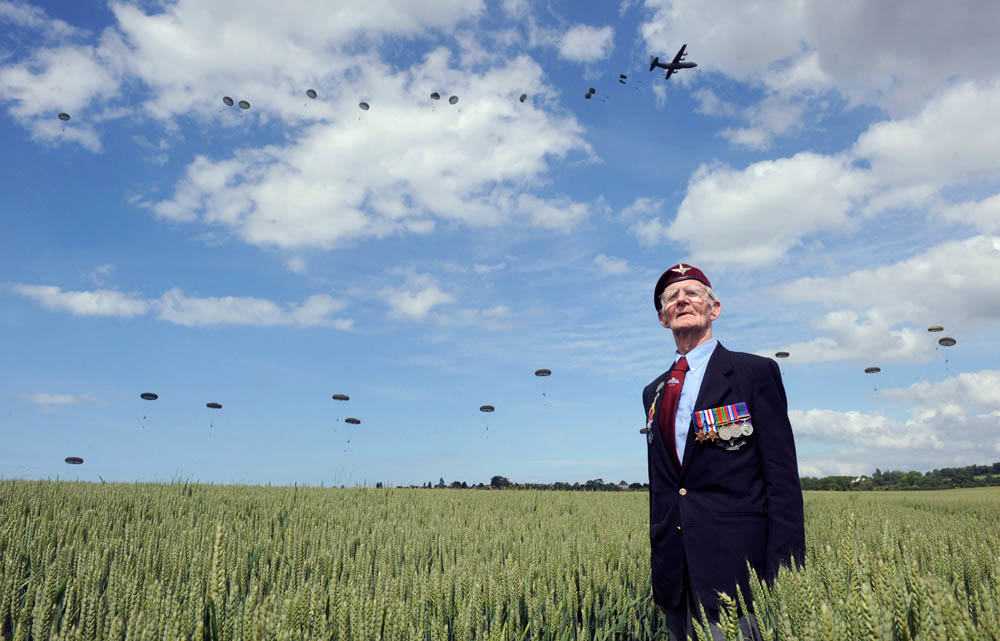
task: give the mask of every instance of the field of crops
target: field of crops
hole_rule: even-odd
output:
[[[631,639],[663,638],[665,631],[649,596],[647,496],[643,493],[577,493],[510,491],[286,488],[188,485],[139,485],[1,481],[0,492],[0,639],[291,639],[412,640]],[[913,493],[811,493],[806,497],[808,559],[806,571],[782,574],[771,590],[764,588],[755,596],[763,633],[770,639],[1000,639],[1000,490],[979,489]]]

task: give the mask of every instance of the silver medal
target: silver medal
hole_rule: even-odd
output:
[[[742,424],[741,434],[744,436],[748,436],[752,435],[753,431],[753,427],[749,421]]]

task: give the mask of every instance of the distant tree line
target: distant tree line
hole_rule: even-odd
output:
[[[571,483],[565,482],[543,483],[516,483],[503,476],[494,475],[489,484],[480,483],[470,484],[464,481],[453,481],[447,484],[442,476],[436,484],[430,481],[420,485],[410,485],[409,488],[438,489],[469,489],[492,490],[504,489],[539,490],[583,491],[613,491],[648,490],[648,483],[629,483],[622,481],[615,483],[605,483],[601,478],[589,480],[584,483],[577,482]],[[383,487],[380,482],[375,487]]]
[[[889,490],[919,490],[960,488],[994,486],[1000,486],[1000,462],[996,462],[991,465],[973,465],[955,468],[942,468],[923,473],[915,471],[882,471],[878,469],[870,476],[851,476],[803,477],[801,481],[803,490],[866,491]]]
[[[989,465],[973,465],[956,468],[942,468],[923,473],[915,471],[882,471],[877,468],[872,475],[850,476],[801,477],[802,490],[855,491],[941,489],[993,486],[1000,486],[1000,461]],[[468,489],[491,490],[505,489],[579,491],[648,491],[649,483],[605,482],[601,477],[584,482],[516,483],[503,476],[494,475],[489,484],[481,483],[470,484],[465,481],[453,481],[447,484],[442,476],[437,483],[429,481],[421,485],[412,485],[407,487],[430,489]],[[383,487],[380,481],[375,487]]]

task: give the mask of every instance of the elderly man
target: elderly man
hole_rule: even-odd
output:
[[[726,350],[712,335],[712,323],[721,315],[721,305],[703,271],[682,263],[665,270],[654,288],[654,303],[662,326],[672,331],[676,348],[671,367],[643,390],[650,484],[650,527],[652,582],[655,602],[665,610],[671,639],[685,639],[692,631],[692,617],[698,618],[700,602],[712,623],[718,619],[719,592],[735,599],[738,586],[751,612],[741,612],[740,625],[746,638],[761,638],[753,612],[746,562],[764,579],[772,582],[780,565],[803,562],[805,551],[803,504],[793,437],[787,414],[787,402],[778,366],[772,359]],[[712,633],[719,639],[723,638],[717,626]]]

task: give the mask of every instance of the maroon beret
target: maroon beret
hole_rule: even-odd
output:
[[[661,306],[660,296],[666,287],[675,282],[691,279],[697,280],[709,287],[712,287],[710,281],[700,269],[692,266],[680,263],[665,271],[660,277],[657,282],[654,291],[654,306],[659,313]]]

